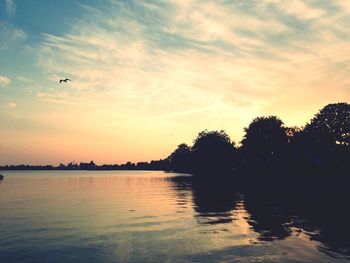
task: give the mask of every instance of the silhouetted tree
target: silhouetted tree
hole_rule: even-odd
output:
[[[152,160],[149,164],[147,169],[150,170],[164,170],[168,171],[170,169],[169,166],[169,160],[167,159],[162,159],[160,160]]]
[[[292,140],[292,147],[297,154],[294,154],[294,158],[295,166],[301,166],[317,173],[343,174],[349,168],[350,158],[350,105],[346,103],[337,103],[333,104],[329,104],[320,110],[305,127],[301,133]]]
[[[190,168],[192,167],[191,162],[191,149],[187,144],[183,143],[179,145],[178,145],[177,149],[168,157],[168,159],[170,163],[171,170],[178,172],[189,172],[193,169]]]
[[[320,110],[310,122],[305,127],[304,132],[308,135],[308,138],[312,139],[318,143],[334,145],[337,144],[350,146],[350,104],[344,103],[335,103],[333,104],[329,104]]]
[[[285,151],[288,140],[288,137],[283,123],[278,117],[272,116],[267,117],[259,117],[254,119],[247,128],[244,129],[246,133],[241,143],[242,143],[241,151],[244,157],[243,158],[249,166],[253,165],[258,166],[265,166],[273,161],[280,160],[281,154]]]
[[[85,163],[81,162],[79,165],[79,169],[84,170],[92,170],[96,169],[96,166],[94,162],[92,161],[89,162],[91,163]]]
[[[204,130],[198,134],[197,138],[194,140],[194,144],[192,148],[193,164],[195,172],[210,173],[218,171],[228,171],[232,169],[234,164],[236,151],[235,145],[228,135],[223,130],[219,131],[210,131]]]

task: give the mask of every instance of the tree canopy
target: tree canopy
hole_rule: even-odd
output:
[[[268,117],[258,117],[253,120],[248,127],[244,129],[246,132],[242,141],[242,147],[243,151],[249,155],[256,155],[262,157],[261,155],[272,155],[278,153],[287,144],[288,140],[287,131],[282,121],[278,117],[274,116],[270,116]]]
[[[179,145],[178,145],[177,149],[173,151],[169,157],[168,158],[169,160],[173,170],[179,172],[186,172],[191,170],[191,149],[187,144],[183,143]]]
[[[346,103],[335,103],[333,104],[328,104],[318,112],[310,122],[305,127],[304,132],[311,138],[315,141],[321,143],[348,145],[350,145],[350,104]]]
[[[219,170],[223,169],[227,170],[231,168],[234,161],[234,157],[236,150],[234,142],[230,138],[225,131],[210,131],[204,130],[198,134],[197,138],[194,140],[194,144],[192,148],[193,155],[194,165],[195,170],[208,171]]]

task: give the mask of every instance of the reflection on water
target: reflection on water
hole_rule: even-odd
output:
[[[271,192],[241,189],[232,182],[221,183],[196,180],[190,176],[159,172],[101,172],[55,171],[41,172],[4,172],[5,180],[0,183],[0,262],[198,262],[325,262],[350,261],[349,215],[344,197],[335,199],[323,194],[310,198],[301,194],[295,195],[292,199],[289,194],[283,195]]]
[[[258,256],[259,260],[293,262],[297,261],[304,262],[315,262],[350,261],[350,213],[348,203],[350,196],[346,188],[341,189],[340,185],[316,184],[311,181],[311,185],[306,183],[302,186],[292,184],[284,189],[278,190],[264,186],[246,187],[237,186],[234,181],[219,182],[200,179],[192,177],[176,177],[171,179],[178,189],[191,191],[196,221],[200,225],[218,225],[213,227],[215,234],[220,229],[229,233],[229,229],[233,229],[231,237],[241,236],[240,244],[249,244],[263,247],[268,245],[270,249],[264,251],[263,255]],[[264,253],[269,254],[272,251],[279,251],[269,259]],[[335,189],[340,191],[333,192],[329,189]],[[246,257],[243,261],[249,261]]]

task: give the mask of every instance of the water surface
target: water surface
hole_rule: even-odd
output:
[[[254,194],[235,190],[233,186],[227,185],[199,183],[190,176],[171,173],[140,171],[19,171],[4,171],[5,179],[0,184],[0,262],[249,262],[350,262],[350,241],[347,226],[348,218],[340,216],[327,217],[327,207],[323,207],[320,214],[314,213],[308,214],[309,209],[300,209],[300,203],[283,202],[274,196]]]

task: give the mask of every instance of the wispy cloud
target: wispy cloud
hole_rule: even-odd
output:
[[[6,87],[10,84],[11,80],[7,77],[5,76],[1,76],[0,74],[0,87]]]
[[[5,0],[6,10],[8,14],[8,15],[13,16],[15,15],[15,11],[16,11],[14,0]]]
[[[18,47],[18,43],[20,43],[27,39],[27,34],[21,29],[17,28],[10,24],[6,23],[0,21],[0,40],[1,38],[0,45],[0,50],[5,50]]]
[[[17,79],[20,81],[27,83],[33,82],[33,80],[25,76],[17,76]]]
[[[38,49],[38,63],[54,84],[61,77],[68,77],[74,80],[68,87],[45,90],[46,94],[37,98],[41,100],[75,105],[87,104],[103,108],[108,112],[135,112],[151,118],[170,119],[181,115],[181,121],[189,121],[194,112],[201,112],[204,121],[196,120],[199,128],[203,121],[210,122],[210,116],[218,116],[224,122],[241,116],[237,124],[242,128],[253,115],[270,114],[281,115],[289,124],[301,124],[319,108],[330,100],[350,99],[347,87],[350,81],[347,75],[350,48],[349,41],[350,29],[345,25],[350,16],[341,2],[324,3],[313,1],[279,1],[275,0],[261,1],[174,1],[154,1],[141,4],[137,1],[111,1],[111,6],[81,6],[86,14],[63,35],[43,34],[44,41]],[[63,88],[69,98],[60,97]],[[229,116],[220,116],[223,108]],[[295,109],[295,104],[304,105]],[[221,105],[218,107],[211,107],[207,105]],[[328,91],[332,90],[331,99]]]
[[[14,108],[18,105],[14,102],[10,102],[7,104],[9,106],[7,107]]]

